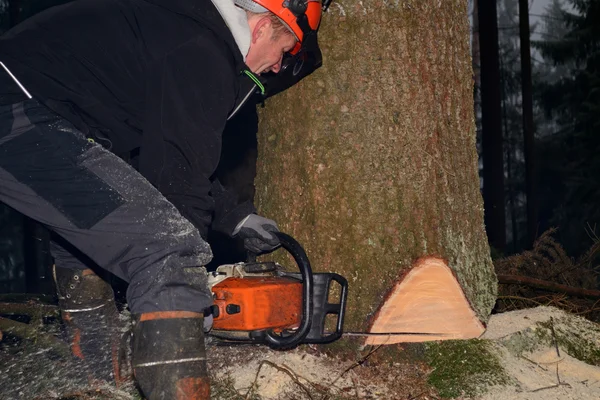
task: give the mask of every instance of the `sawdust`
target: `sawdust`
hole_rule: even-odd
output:
[[[385,347],[367,347],[362,351],[340,354],[339,348],[331,353],[323,352],[323,346],[303,345],[291,351],[275,351],[263,346],[232,347],[222,346],[209,348],[209,367],[216,375],[214,380],[227,382],[239,397],[214,397],[215,399],[306,400],[409,399],[431,400],[438,398],[433,388],[427,386],[427,374],[429,370],[422,362],[409,362],[405,356],[401,361],[387,353]],[[348,339],[341,339],[347,343]]]
[[[487,394],[483,396],[481,400],[502,400],[506,399],[527,400],[595,400],[600,399],[600,368],[586,364],[566,354],[557,355],[555,349],[546,349],[526,355],[526,358],[512,356],[507,350],[502,351],[503,367],[515,381],[515,386],[492,388]]]
[[[428,399],[440,399],[433,388],[427,386],[427,379],[430,369],[420,362],[420,346],[383,346],[370,357],[364,356],[375,347],[367,347],[353,357],[334,356],[320,346],[304,345],[290,351],[276,351],[263,346],[231,346],[209,340],[208,347],[209,369],[212,373],[214,400],[285,400]],[[583,400],[600,399],[600,357],[600,336],[600,326],[549,306],[494,315],[489,322],[487,331],[482,338],[490,343],[510,381],[509,385],[486,388],[479,393],[486,393],[469,399],[488,400]],[[77,360],[53,357],[50,350],[28,346],[24,348],[12,346],[5,338],[0,347],[0,399],[107,399],[132,400],[138,398],[133,388],[117,391],[108,387],[90,386],[85,370]],[[85,393],[85,396],[66,396],[67,393]],[[219,383],[224,386],[225,394],[219,395]],[[386,351],[392,347],[396,348],[396,353]]]
[[[583,400],[600,399],[600,367],[577,359],[573,347],[562,341],[562,337],[578,337],[600,345],[600,330],[598,325],[551,307],[539,307],[495,315],[490,319],[487,331],[482,337],[490,342],[492,349],[498,356],[502,367],[511,381],[508,385],[482,389],[478,397],[460,397],[460,399],[499,400]],[[420,393],[421,388],[402,393],[396,388],[422,385],[426,377],[426,373],[416,380],[406,373],[410,364],[403,362],[390,365],[376,361],[354,368],[356,360],[343,360],[312,351],[305,346],[289,352],[279,352],[261,347],[233,348],[221,347],[210,349],[209,355],[212,359],[211,369],[215,370],[219,379],[229,379],[241,398],[280,399],[321,399],[328,398],[351,399],[373,399],[440,398],[432,392]],[[556,338],[547,335],[547,325],[550,321],[556,333]],[[418,368],[416,361],[412,368]]]
[[[488,325],[488,329],[482,338],[492,340],[500,357],[502,366],[513,381],[512,385],[492,388],[480,400],[502,400],[506,399],[527,400],[577,400],[600,399],[600,366],[592,365],[573,357],[583,350],[571,344],[568,340],[585,339],[580,346],[585,347],[587,343],[594,343],[600,347],[600,332],[596,324],[553,307],[536,307],[538,308],[514,311],[493,316]],[[545,331],[549,325],[554,334],[548,335]]]
[[[230,379],[235,390],[242,396],[254,395],[265,400],[321,398],[326,395],[335,395],[341,398],[389,399],[393,397],[387,387],[371,382],[364,382],[355,371],[349,369],[355,363],[329,357],[325,354],[310,354],[304,347],[285,352],[276,351],[263,347],[249,347],[244,350],[236,346],[230,348],[222,347],[209,350],[209,364],[217,379]]]
[[[536,323],[548,321],[552,318],[561,318],[566,316],[566,313],[558,309],[551,307],[536,307],[538,308],[525,309],[493,315],[490,319],[485,333],[480,337],[483,339],[489,339],[491,340],[500,339],[535,326]]]

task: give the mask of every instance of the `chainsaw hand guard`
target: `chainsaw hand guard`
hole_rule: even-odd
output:
[[[309,332],[301,343],[325,344],[332,342],[342,337],[343,332],[343,325],[347,298],[348,282],[343,276],[335,273],[315,273],[313,276],[313,306],[311,327]],[[333,281],[340,285],[340,289],[339,302],[329,302],[329,296]],[[330,333],[326,333],[326,319],[328,315],[337,315],[335,331]],[[299,279],[301,274],[293,273],[283,273],[283,276],[292,277]]]
[[[303,286],[302,301],[302,320],[300,326],[297,331],[288,336],[281,336],[276,334],[272,331],[267,331],[265,335],[265,341],[272,347],[279,349],[285,349],[294,347],[301,343],[303,339],[307,336],[310,330],[312,320],[313,304],[313,275],[309,260],[304,250],[298,242],[290,236],[281,232],[275,232],[275,234],[281,242],[282,247],[290,253],[299,267],[302,278]]]

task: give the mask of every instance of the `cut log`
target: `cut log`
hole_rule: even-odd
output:
[[[371,336],[366,339],[366,344],[372,345],[383,344],[391,344],[405,342],[420,342],[436,340],[461,339],[475,338],[483,334],[485,328],[472,309],[454,275],[444,261],[438,258],[424,258],[415,262],[415,267],[410,270],[403,279],[395,285],[376,314],[370,333],[392,333],[388,336],[383,335]],[[399,335],[398,332],[428,333],[428,335]]]

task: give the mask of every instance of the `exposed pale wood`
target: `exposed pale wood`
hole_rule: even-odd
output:
[[[399,343],[404,342],[420,342],[436,340],[463,339],[479,337],[486,329],[477,317],[468,302],[452,271],[442,259],[429,257],[418,260],[413,268],[394,287],[381,306],[374,319],[370,332],[375,333],[413,332],[428,333],[437,333],[441,335],[395,335],[385,336],[381,335],[368,337],[365,343],[370,345]]]

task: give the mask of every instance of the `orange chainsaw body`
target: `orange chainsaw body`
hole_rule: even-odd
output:
[[[299,326],[302,318],[302,282],[292,278],[273,276],[261,276],[247,277],[230,277],[212,286],[212,290],[214,298],[214,303],[218,308],[218,315],[213,318],[213,329],[231,331],[249,331],[271,329],[277,331],[285,329],[294,329]]]
[[[221,265],[207,274],[207,283],[213,295],[213,304],[205,310],[205,316],[212,315],[212,328],[207,334],[212,337],[227,342],[258,344],[262,343],[279,350],[290,349],[302,343],[330,343],[342,337],[348,284],[345,278],[335,273],[313,273],[307,256],[301,245],[290,236],[282,232],[271,232],[281,241],[281,246],[294,260],[300,272],[290,272],[274,261],[253,261]],[[336,317],[335,328],[328,326],[333,321],[331,317]]]

